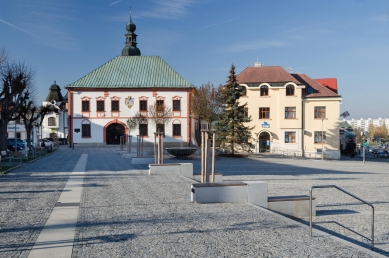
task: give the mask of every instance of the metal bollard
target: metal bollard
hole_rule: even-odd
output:
[[[75,144],[78,144],[76,143],[73,143],[73,149],[74,151]]]

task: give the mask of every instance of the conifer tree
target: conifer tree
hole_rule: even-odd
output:
[[[218,142],[220,146],[229,150],[230,150],[233,155],[237,146],[240,146],[244,150],[250,152],[254,146],[251,142],[251,131],[254,127],[245,126],[245,123],[251,122],[251,117],[244,114],[247,104],[247,103],[240,105],[239,100],[241,96],[241,86],[237,83],[235,73],[235,66],[231,65],[230,74],[228,80],[222,91],[222,97],[224,105],[222,113],[219,120],[216,124],[217,133],[216,134]]]

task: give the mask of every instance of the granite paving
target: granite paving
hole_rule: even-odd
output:
[[[368,236],[370,232],[369,208],[330,189],[314,191],[318,201],[318,213],[322,215],[315,218],[316,228],[322,229],[346,240],[356,243],[357,247],[316,232],[310,239],[306,220],[292,220],[249,204],[199,204],[190,202],[190,186],[193,181],[184,177],[170,176],[147,176],[147,165],[132,165],[128,159],[122,159],[115,151],[117,147],[83,148],[70,149],[63,147],[56,152],[36,162],[26,164],[10,173],[0,176],[0,257],[26,257],[48,217],[81,154],[88,154],[88,159],[72,257],[374,257],[374,253],[367,252],[370,243],[334,223],[318,223],[333,220],[343,223]],[[245,159],[217,158],[216,170],[223,173],[224,180],[263,180],[269,182],[269,195],[284,195],[307,194],[311,185],[336,184],[366,200],[374,203],[376,210],[376,251],[388,256],[388,232],[387,228],[388,192],[387,162],[367,162],[364,166],[357,160],[323,161],[279,158],[262,155],[253,155]],[[200,164],[198,156],[184,161],[167,157],[166,163],[193,162],[195,171],[199,172]]]

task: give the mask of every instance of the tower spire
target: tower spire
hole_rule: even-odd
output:
[[[141,54],[140,50],[138,49],[136,45],[137,45],[136,39],[137,35],[133,32],[136,30],[136,26],[135,25],[132,21],[132,11],[130,8],[130,21],[126,26],[127,32],[125,35],[126,39],[125,46],[122,51],[122,56],[140,56]]]

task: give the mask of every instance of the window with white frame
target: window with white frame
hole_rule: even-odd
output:
[[[296,141],[296,132],[285,132],[285,143],[295,143]]]
[[[49,117],[48,120],[48,126],[56,126],[56,118],[54,117]]]
[[[315,131],[314,134],[314,142],[317,143],[326,143],[326,132],[324,131]]]

